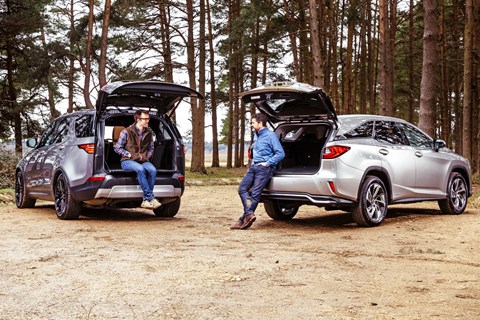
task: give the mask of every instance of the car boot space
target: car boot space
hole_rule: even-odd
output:
[[[329,126],[321,124],[313,125],[294,125],[290,124],[277,128],[276,133],[280,136],[282,145],[285,152],[285,157],[280,164],[277,173],[294,174],[313,174],[319,171],[321,163],[321,158],[322,150],[326,142],[326,136],[329,131]]]
[[[158,119],[151,117],[150,126],[154,133],[154,153],[150,161],[159,171],[165,170],[169,171],[174,169],[174,153],[175,155],[174,141],[162,122]],[[104,147],[105,169],[109,172],[122,172],[121,163],[121,156],[115,152],[114,147],[118,140],[121,131],[127,126],[131,125],[134,121],[132,116],[123,116],[108,119],[106,120],[104,132]]]

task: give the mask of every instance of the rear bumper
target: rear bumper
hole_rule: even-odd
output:
[[[89,181],[80,186],[72,187],[72,196],[75,201],[82,202],[86,202],[97,199],[108,199],[117,200],[121,199],[128,200],[141,200],[143,197],[143,192],[137,181],[135,174],[127,174],[124,173],[120,176],[107,175],[103,181]],[[168,176],[157,176],[153,192],[156,198],[176,198],[181,196],[184,191],[184,184],[183,175],[175,174]]]
[[[274,200],[281,201],[295,202],[301,205],[331,206],[352,206],[355,202],[350,200],[337,197],[333,196],[325,196],[313,195],[308,193],[304,193],[274,192],[263,192],[261,196],[261,200],[262,202]]]

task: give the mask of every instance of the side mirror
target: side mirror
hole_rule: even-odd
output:
[[[446,144],[444,140],[438,139],[440,140],[434,140],[434,149],[437,153],[439,150],[440,149],[446,147]]]
[[[37,142],[36,138],[29,138],[26,142],[27,147],[31,148],[35,148],[37,144]]]

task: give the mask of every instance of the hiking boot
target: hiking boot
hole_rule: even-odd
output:
[[[244,223],[240,220],[238,220],[233,224],[231,225],[230,229],[241,229]]]
[[[152,210],[156,208],[156,207],[152,201],[150,200],[144,200],[141,205],[141,208],[150,209]]]
[[[242,226],[241,225],[241,229],[248,229],[253,223],[256,219],[255,215],[253,213],[246,215],[244,218],[244,222]]]
[[[161,204],[156,198],[152,198],[150,201],[150,203],[154,205],[154,209],[155,209],[161,206]]]

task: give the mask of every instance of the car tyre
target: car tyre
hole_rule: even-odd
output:
[[[378,177],[372,176],[367,176],[361,187],[357,204],[352,208],[352,218],[359,226],[368,227],[377,226],[381,224],[385,217],[387,212],[387,204],[388,195],[384,183]]]
[[[16,173],[15,186],[15,196],[16,204],[18,208],[31,208],[35,206],[36,200],[36,199],[29,198],[27,195],[26,186],[24,182],[23,174],[19,171]]]
[[[178,198],[172,202],[166,204],[162,204],[160,207],[153,210],[154,214],[158,217],[174,217],[178,212],[180,208],[181,201],[180,198]]]
[[[82,207],[81,203],[74,201],[71,194],[71,190],[67,181],[67,180],[62,172],[57,178],[54,185],[54,204],[56,213],[58,218],[64,220],[74,220],[79,218],[80,212]]]
[[[266,212],[269,216],[270,217],[275,220],[291,220],[297,213],[299,208],[298,206],[294,206],[290,207],[283,206],[281,202],[276,200],[271,200],[273,201],[268,201],[264,202],[264,207]]]
[[[468,191],[467,184],[464,177],[458,172],[453,172],[455,173],[451,173],[447,189],[447,198],[443,200],[439,200],[438,204],[443,214],[453,214],[455,215],[463,213],[467,205]]]

